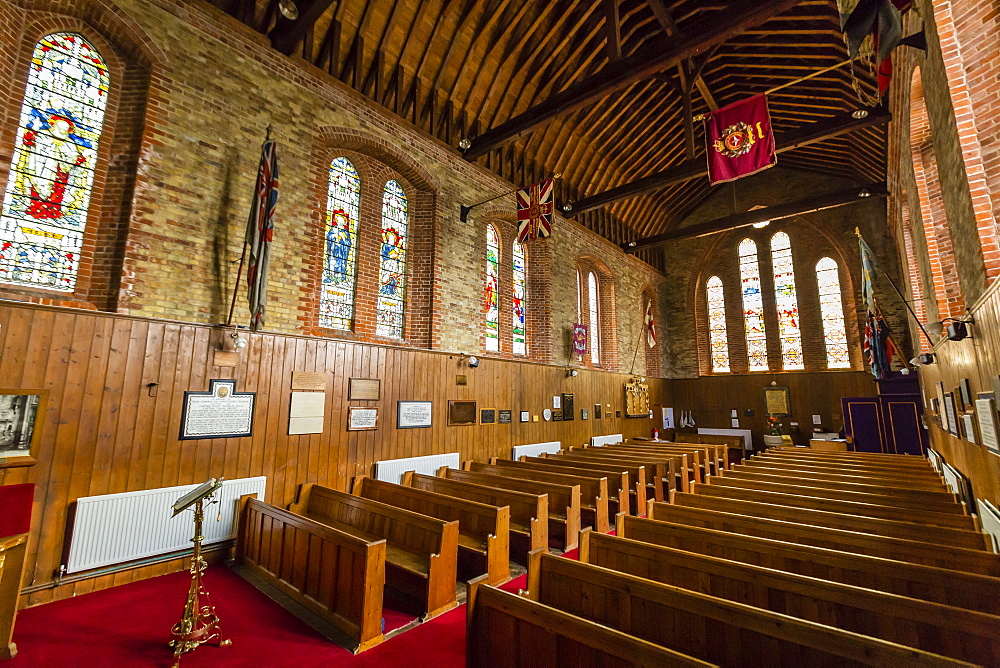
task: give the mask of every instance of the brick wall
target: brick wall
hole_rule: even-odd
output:
[[[215,8],[195,0],[161,0],[116,4],[108,0],[0,0],[0,42],[4,47],[2,126],[0,130],[0,169],[8,169],[28,57],[37,37],[53,29],[79,30],[92,39],[111,64],[116,107],[109,112],[110,141],[102,141],[93,239],[88,242],[80,289],[72,297],[0,288],[0,297],[60,303],[191,322],[214,323],[226,320],[241,251],[247,208],[266,126],[278,141],[280,192],[271,260],[266,329],[363,340],[373,339],[381,183],[397,177],[410,198],[409,284],[404,345],[481,353],[482,226],[487,217],[506,221],[504,245],[512,239],[512,196],[475,210],[467,223],[459,221],[459,205],[486,200],[513,187],[417,128],[296,57],[285,57],[271,49],[266,39]],[[572,221],[558,218],[551,239],[528,244],[528,347],[531,361],[565,364],[569,359],[565,333],[575,319],[575,279],[570,279],[580,258],[599,257],[606,265],[610,314],[605,337],[631,354],[642,326],[641,290],[663,293],[663,276]],[[315,312],[328,163],[335,154],[350,155],[363,178],[356,333],[319,330]],[[500,317],[508,338],[500,356],[509,356],[509,300],[502,300]],[[239,295],[235,321],[248,321],[245,298]],[[635,371],[644,372],[645,356],[639,356]],[[607,368],[618,368],[621,362],[613,355]]]

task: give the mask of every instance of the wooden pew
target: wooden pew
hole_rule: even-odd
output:
[[[677,449],[694,449],[701,453],[706,475],[717,475],[723,470],[727,468],[728,456],[726,447],[721,445],[705,443],[658,441],[645,441],[632,439],[621,444],[626,446],[639,447],[647,445]]]
[[[821,579],[905,596],[996,615],[1000,614],[1000,578],[833,549],[817,547],[664,521],[618,516],[616,535],[639,541]],[[584,551],[581,545],[581,560]]]
[[[681,654],[608,627],[493,587],[470,582],[468,608],[466,668],[577,668],[581,666],[617,668],[709,667],[713,665]]]
[[[979,532],[908,522],[904,522],[862,515],[850,514],[764,502],[696,494],[677,493],[675,497],[675,504],[731,512],[737,510],[741,513],[798,523],[835,528],[933,543],[973,549],[983,549],[986,545],[985,535]]]
[[[869,465],[835,462],[819,460],[814,458],[770,455],[766,454],[752,456],[749,462],[759,462],[804,465],[836,473],[853,473],[871,477],[898,478],[912,479],[937,482],[941,480],[940,475],[931,468],[924,470],[920,469],[902,468],[891,465]]]
[[[486,572],[488,584],[500,584],[510,579],[509,560],[509,536],[510,510],[508,506],[500,507],[458,498],[409,486],[391,483],[364,476],[354,478],[352,493],[358,496],[446,521],[457,521],[459,525],[458,547],[459,575],[465,581]]]
[[[603,475],[607,475],[609,480],[609,489],[612,499],[619,498],[623,489],[616,490],[610,489],[613,485],[612,481],[618,481],[620,476],[624,473],[626,477],[621,478],[627,486],[624,491],[629,497],[628,503],[621,510],[634,515],[644,513],[647,496],[647,471],[644,465],[630,465],[624,462],[585,459],[577,460],[565,458],[560,455],[546,455],[542,457],[521,456],[518,461],[548,466],[555,465],[580,471],[584,470],[593,471]],[[613,503],[609,508],[609,515],[617,514]]]
[[[410,596],[421,602],[426,620],[457,606],[456,587],[459,522],[442,520],[311,483],[305,483],[300,487],[298,500],[289,507],[289,511],[373,542],[383,537],[386,541],[386,585],[399,592]]]
[[[755,461],[751,459],[745,463],[734,468],[734,470],[748,470],[765,472],[775,475],[803,476],[818,477],[833,480],[843,480],[847,482],[856,482],[860,484],[900,486],[912,489],[921,489],[931,491],[947,491],[947,487],[942,480],[928,480],[921,477],[916,479],[899,476],[894,478],[882,476],[873,476],[853,472],[845,473],[805,465],[774,462]]]
[[[509,467],[513,464],[535,470],[561,474],[568,474],[587,477],[597,480],[601,478],[606,478],[608,509],[609,518],[613,517],[620,512],[629,512],[630,504],[631,477],[624,466],[576,467],[567,465],[559,466],[550,461],[534,462],[516,461],[492,457],[488,463],[496,466]]]
[[[865,493],[890,495],[897,499],[902,498],[917,501],[928,501],[936,503],[947,502],[957,503],[964,506],[955,493],[949,491],[937,491],[918,489],[911,489],[899,486],[875,485],[834,480],[813,476],[786,476],[744,468],[737,468],[725,473],[723,479],[755,480],[763,482],[787,483],[815,487]]]
[[[558,484],[503,475],[495,475],[442,467],[437,476],[451,480],[472,483],[504,490],[508,490],[534,494],[543,494],[548,497],[549,511],[548,527],[550,543],[565,551],[576,547],[581,523],[581,494],[579,484],[570,485]]]
[[[745,455],[745,442],[743,436],[739,435],[697,434],[674,433],[673,440],[680,443],[696,443],[724,445],[727,450],[727,454],[737,452],[736,460],[742,460]],[[726,466],[727,470],[731,465],[731,461],[727,456]]]
[[[352,652],[359,653],[384,641],[381,627],[385,576],[386,541],[382,539],[371,541],[245,496],[241,501],[236,544],[236,562],[249,573],[251,581],[258,579],[281,592],[350,638]]]
[[[1000,656],[1000,618],[994,615],[764,567],[603,534],[593,536],[586,530],[580,541],[580,561],[662,583],[888,641],[965,661],[984,664]]]
[[[625,457],[646,458],[663,462],[667,470],[663,487],[665,498],[671,490],[689,491],[691,482],[694,456],[686,452],[671,452],[666,450],[619,444],[607,446],[602,446],[601,451],[610,454],[621,453]],[[567,451],[572,453],[581,452],[597,451],[597,448],[583,448]]]
[[[695,494],[733,500],[748,501],[829,512],[876,518],[900,522],[908,522],[973,532],[979,532],[975,517],[962,514],[922,511],[855,501],[848,501],[831,498],[825,498],[720,485],[700,485],[695,488]]]
[[[952,514],[967,517],[964,505],[953,500],[910,499],[905,496],[897,496],[887,491],[883,493],[866,492],[810,486],[806,481],[790,478],[782,482],[751,480],[728,476],[715,476],[710,482],[710,486],[740,488],[760,491],[857,502],[934,513]]]
[[[687,444],[664,442],[643,442],[629,441],[616,447],[640,449],[646,451],[679,454],[688,454],[691,459],[692,482],[704,482],[709,476],[714,474],[715,468],[712,464],[714,454],[708,446],[696,444]]]
[[[888,463],[898,466],[921,468],[933,468],[927,458],[920,456],[885,453],[815,451],[806,448],[782,446],[768,448],[765,452],[772,454],[789,454],[815,458],[819,460],[882,463]]]
[[[547,554],[538,554],[529,567],[527,596],[533,600],[692,656],[728,667],[827,667],[849,665],[895,666],[931,666],[970,665],[952,659],[765,610],[588,564]]]
[[[791,521],[752,516],[753,508],[731,507],[727,510],[717,510],[662,503],[649,503],[646,517],[670,522],[830,549],[838,550],[991,576],[1000,577],[1000,556],[979,548],[962,548],[901,538],[881,536],[855,531],[803,524]]]
[[[411,470],[403,474],[402,484],[424,490],[493,506],[507,506],[510,510],[510,549],[512,555],[518,555],[521,563],[526,564],[527,553],[533,550],[548,548],[548,494],[535,494],[508,490],[417,473]]]
[[[498,460],[497,464],[487,464],[479,462],[467,462],[464,466],[465,470],[502,476],[514,476],[525,479],[567,485],[578,485],[581,493],[581,526],[593,526],[595,530],[605,533],[610,530],[610,524],[608,510],[608,482],[606,477],[597,477],[586,475],[563,474],[553,473],[535,468],[528,464],[506,460]]]
[[[642,488],[641,499],[652,498],[659,501],[665,500],[669,495],[665,492],[675,487],[673,463],[661,458],[638,455],[627,455],[623,453],[598,451],[594,449],[586,449],[552,455],[545,455],[546,459],[559,458],[565,460],[586,463],[612,464],[616,466],[626,465],[631,480],[643,479],[642,485],[637,482],[633,490],[637,495]],[[645,499],[642,504],[635,514],[644,513]]]

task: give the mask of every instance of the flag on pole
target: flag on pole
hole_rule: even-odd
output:
[[[248,299],[251,316],[250,329],[255,332],[263,325],[264,319],[270,248],[273,237],[274,214],[278,195],[278,168],[276,154],[276,142],[269,139],[263,143],[260,163],[249,214],[245,240],[249,249],[248,280]]]
[[[585,355],[587,351],[588,335],[588,329],[586,325],[580,324],[573,324],[573,353],[576,355],[581,356]]]
[[[521,243],[538,238],[550,237],[554,210],[553,191],[553,180],[549,179],[517,191],[516,196],[518,208],[518,241]]]
[[[874,292],[874,283],[880,268],[873,252],[861,235],[857,227],[856,232],[859,240],[859,244],[862,266],[862,293],[866,302],[869,312],[877,312],[877,307]]]
[[[709,178],[711,185],[732,181],[759,172],[776,164],[775,145],[767,103],[766,95],[760,94],[708,113],[704,117],[706,135]]]
[[[865,329],[865,336],[863,344],[863,350],[873,376],[880,379],[887,378],[891,372],[891,361],[895,351],[895,347],[891,338],[889,327],[885,322],[880,311],[876,309],[875,311],[868,311]]]
[[[647,308],[645,314],[645,324],[648,346],[651,348],[656,345],[656,339],[655,324],[653,314],[652,303],[651,301],[647,304]]]

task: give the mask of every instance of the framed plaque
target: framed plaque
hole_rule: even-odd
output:
[[[0,389],[0,468],[30,466],[36,463],[35,455],[40,441],[41,429],[36,427],[38,414],[44,414],[48,396],[48,390]]]
[[[316,372],[292,371],[291,390],[308,391],[325,391],[326,387],[326,373]]]
[[[552,410],[551,415],[552,421],[563,421],[563,411],[560,409],[556,410]]]
[[[602,404],[594,404],[594,419],[602,419]]]
[[[586,408],[582,408],[581,411],[581,419],[584,420],[588,420],[589,418],[589,410]]]
[[[252,429],[255,398],[255,393],[235,392],[236,380],[228,379],[211,379],[209,391],[185,391],[179,440],[246,437],[252,436]]]
[[[492,424],[496,423],[497,413],[496,409],[492,408],[486,408],[481,410],[480,421],[481,424]]]
[[[432,426],[432,401],[397,401],[397,428],[403,429],[408,428],[427,428]]]
[[[524,423],[530,421],[530,412],[528,411],[520,411],[520,422]]]
[[[786,387],[764,387],[765,404],[766,414],[778,417],[786,417],[790,416],[790,410],[789,389]]]
[[[964,413],[961,415],[962,429],[963,432],[962,437],[966,440],[974,444],[979,445],[979,441],[977,437],[975,422],[975,417],[973,413]]]
[[[944,403],[947,431],[955,436],[959,436],[958,427],[957,414],[954,397],[953,393],[944,393]]]
[[[973,404],[973,398],[972,396],[970,382],[968,378],[964,378],[959,381],[958,388],[960,397],[965,410],[967,410],[971,408]]]
[[[450,400],[448,406],[448,424],[452,426],[459,425],[473,425],[477,423],[477,403],[474,401],[462,401]]]
[[[379,409],[376,407],[348,407],[348,422],[347,431],[377,430],[378,414]]]
[[[498,411],[498,423],[503,424],[508,424],[512,423],[512,410],[508,409],[502,409]]]
[[[349,378],[348,400],[358,400],[367,401],[380,399],[380,379]]]
[[[571,421],[575,419],[574,410],[574,395],[571,393],[562,393],[562,409],[563,421]]]
[[[998,430],[995,394],[991,392],[978,394],[975,404],[977,418],[982,444],[995,453],[1000,454],[1000,442],[998,442]]]

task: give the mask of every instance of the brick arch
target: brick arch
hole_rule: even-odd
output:
[[[150,132],[161,120],[160,111],[148,105],[150,87],[165,88],[162,72],[165,56],[128,15],[106,0],[80,0],[61,2],[50,0],[19,0],[13,3],[25,10],[20,34],[0,37],[0,45],[13,53],[10,82],[0,115],[12,120],[0,133],[0,189],[5,189],[8,181],[22,97],[27,84],[30,59],[35,45],[41,37],[56,32],[78,32],[94,45],[107,65],[111,81],[80,257],[77,281],[73,294],[21,286],[0,286],[0,296],[38,303],[79,307],[109,311],[128,312],[131,295],[132,203],[134,192],[147,186],[140,164],[150,159]]]
[[[601,259],[591,254],[576,258],[575,265],[581,279],[581,317],[590,328],[594,324],[590,322],[588,290],[588,274],[593,272],[597,278],[599,290],[600,346],[599,367],[616,371],[620,368],[616,287],[615,277],[610,267]]]
[[[652,314],[656,336],[656,346],[650,347],[644,333],[640,340],[644,350],[645,366],[645,375],[653,377],[663,377],[661,354],[665,346],[665,329],[661,326],[660,311],[657,295],[652,285],[646,282],[641,291],[639,321],[641,329],[645,332],[645,315],[647,304],[652,304]]]
[[[437,181],[413,159],[372,135],[344,128],[320,127],[318,131],[311,161],[313,200],[318,205],[313,208],[311,227],[315,241],[309,249],[310,260],[300,283],[300,307],[306,315],[300,328],[305,332],[316,335],[365,341],[390,341],[394,344],[430,348],[431,344],[433,266],[437,196]],[[318,307],[325,248],[323,242],[330,161],[339,156],[347,157],[358,172],[361,182],[360,220],[358,224],[357,269],[355,292],[355,319],[353,332],[319,328]],[[387,339],[376,334],[378,282],[380,264],[378,251],[381,241],[383,186],[390,180],[396,180],[407,194],[408,208],[407,285],[404,306],[404,340]]]

